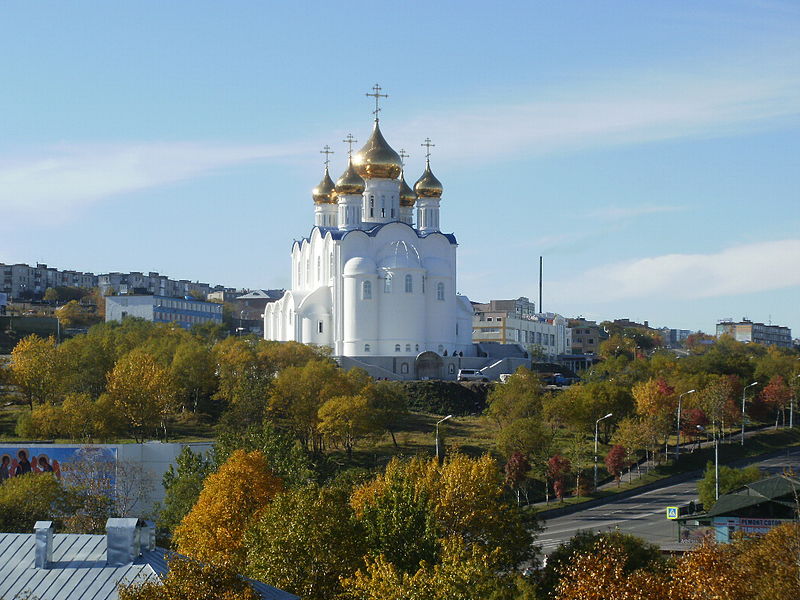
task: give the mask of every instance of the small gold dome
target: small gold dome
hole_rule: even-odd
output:
[[[367,142],[353,158],[353,163],[360,176],[365,179],[379,178],[396,179],[402,170],[402,162],[400,157],[388,144],[381,133],[377,119],[376,120],[372,134]]]
[[[314,202],[318,204],[329,203],[335,203],[335,199],[333,195],[335,188],[334,184],[329,174],[328,169],[326,165],[324,176],[320,183],[312,190],[312,195]]]
[[[414,190],[419,198],[440,198],[443,192],[443,188],[442,184],[433,174],[430,168],[430,162],[426,161],[426,168],[422,176],[417,181],[414,186]]]
[[[341,195],[362,194],[365,188],[365,182],[356,170],[351,159],[349,159],[347,168],[344,173],[340,176],[335,185],[335,195]]]
[[[410,187],[404,179],[404,174],[401,170],[400,179],[400,185],[399,196],[400,206],[407,207],[413,207],[417,199],[417,195]]]

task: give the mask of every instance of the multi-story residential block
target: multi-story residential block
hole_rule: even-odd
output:
[[[680,348],[685,340],[693,333],[691,330],[673,329],[665,327],[660,329],[659,331],[662,337],[663,345],[668,348]]]
[[[536,313],[535,304],[524,296],[514,300],[492,300],[487,303],[473,303],[474,312],[473,323],[473,342],[495,342],[503,344],[515,343],[527,349],[532,347],[540,349],[547,357],[553,358],[559,355],[572,353],[572,341],[571,332],[564,317],[555,313]]]
[[[136,317],[158,323],[175,323],[188,330],[193,326],[209,322],[218,324],[222,324],[222,304],[187,298],[173,297],[168,297],[157,295],[122,295],[122,296],[106,296],[106,321],[121,321],[127,317]]]
[[[36,266],[30,266],[26,264],[8,264],[0,263],[0,290],[8,295],[10,300],[28,300],[41,298],[47,288],[53,288],[61,286],[91,288],[97,286],[97,277],[91,273],[86,273],[69,270],[61,271],[39,262]]]
[[[716,328],[716,333],[717,337],[726,334],[733,336],[737,341],[751,343],[757,343],[767,345],[775,345],[780,347],[791,348],[792,344],[791,329],[785,326],[769,325],[744,319],[739,322],[734,322],[729,319],[718,321]]]
[[[179,297],[187,295],[196,295],[205,298],[213,291],[225,289],[220,286],[213,287],[209,284],[184,280],[175,280],[155,272],[144,273],[140,272],[134,272],[126,273],[113,272],[97,276],[97,285],[103,294],[149,294]]]
[[[607,340],[609,336],[601,326],[594,321],[585,319],[579,316],[573,319],[569,319],[568,324],[571,331],[571,342],[572,354],[582,355],[591,354],[598,354],[600,345],[603,341]]]

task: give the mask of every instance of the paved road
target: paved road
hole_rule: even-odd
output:
[[[545,554],[551,552],[561,543],[569,539],[579,530],[607,531],[616,528],[623,532],[635,535],[657,544],[667,544],[676,542],[677,533],[676,524],[666,519],[666,506],[683,505],[693,500],[697,501],[696,478],[686,482],[654,490],[624,499],[615,501],[544,522],[544,530],[540,536],[539,541]],[[774,472],[780,472],[786,467],[792,466],[795,470],[800,470],[800,450],[795,450],[787,455],[754,463],[764,469]]]

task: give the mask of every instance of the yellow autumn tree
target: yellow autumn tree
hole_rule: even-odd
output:
[[[178,552],[204,562],[226,566],[241,572],[245,567],[246,551],[243,541],[245,532],[274,497],[283,490],[282,480],[273,474],[263,453],[259,451],[247,452],[237,449],[220,468],[206,479],[197,502],[173,533]]]
[[[666,573],[641,569],[628,573],[624,570],[626,558],[622,549],[610,544],[605,540],[599,540],[591,552],[575,555],[562,572],[557,591],[556,600],[670,600],[670,583]]]
[[[672,600],[747,600],[753,596],[743,594],[744,582],[744,574],[737,568],[736,559],[739,549],[738,544],[719,544],[707,538],[697,549],[684,555],[677,563],[671,574],[673,579],[671,588]]]
[[[11,382],[15,384],[32,410],[35,403],[54,402],[58,399],[60,383],[60,363],[54,337],[44,339],[35,335],[31,335],[18,342],[12,351],[10,364],[11,376]]]
[[[518,506],[503,499],[503,484],[497,464],[489,454],[474,459],[456,452],[442,464],[434,459],[415,458],[405,461],[394,459],[387,466],[385,473],[356,489],[350,499],[357,516],[374,520],[378,529],[388,521],[384,511],[397,510],[400,489],[417,508],[404,515],[407,523],[417,523],[427,536],[431,527],[438,538],[460,537],[468,544],[477,544],[490,552],[500,547],[499,559],[506,567],[511,568],[532,556],[532,534],[524,524]],[[408,518],[418,512],[425,505],[428,518]],[[401,532],[392,532],[400,539],[407,539]],[[391,545],[391,536],[384,539],[385,546]]]
[[[116,409],[126,420],[132,437],[138,442],[143,442],[147,435],[161,428],[166,439],[167,418],[176,410],[176,389],[168,369],[161,366],[149,352],[141,349],[136,349],[121,357],[107,377],[107,393]]]

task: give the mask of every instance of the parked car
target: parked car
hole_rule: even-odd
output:
[[[457,376],[457,381],[480,381],[487,382],[490,380],[478,369],[459,369]]]

